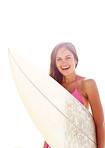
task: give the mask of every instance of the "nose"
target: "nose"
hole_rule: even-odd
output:
[[[66,60],[62,60],[62,64],[65,64],[66,62]]]

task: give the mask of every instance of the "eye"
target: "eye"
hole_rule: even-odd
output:
[[[67,58],[66,56],[66,60],[72,59],[71,58],[69,55]]]
[[[61,61],[61,58],[58,58],[55,60],[60,61]]]

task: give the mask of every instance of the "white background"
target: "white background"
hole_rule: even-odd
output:
[[[69,41],[73,43],[76,47],[79,58],[79,63],[77,69],[77,73],[83,76],[90,78],[95,79],[99,90],[101,100],[105,114],[105,72],[104,68],[105,60],[104,52],[105,48],[105,7],[104,0],[51,0],[24,0],[1,0],[0,3],[0,66],[1,70],[0,71],[0,148],[41,148],[43,144],[43,138],[37,130],[26,111],[19,97],[16,89],[14,83],[11,73],[9,65],[8,56],[8,48],[15,50],[43,69],[47,74],[49,70],[50,54],[55,45],[60,42],[65,41]]]

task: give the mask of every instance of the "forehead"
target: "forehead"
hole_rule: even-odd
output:
[[[69,55],[73,56],[71,55],[73,55],[71,51],[69,49],[65,48],[61,48],[59,49],[58,50],[56,56],[57,57]]]

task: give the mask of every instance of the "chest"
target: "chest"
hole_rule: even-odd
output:
[[[71,84],[69,84],[67,83],[62,85],[66,90],[72,94],[73,94],[76,89],[77,89],[77,90],[82,98],[84,103],[84,106],[87,108],[89,108],[89,103],[85,90],[83,85],[82,82],[77,82],[77,86],[75,82]]]
[[[69,83],[64,83],[62,86],[68,91],[72,94],[75,90],[76,89],[80,90],[80,85],[78,83],[77,86],[75,82],[72,83],[71,84]]]

